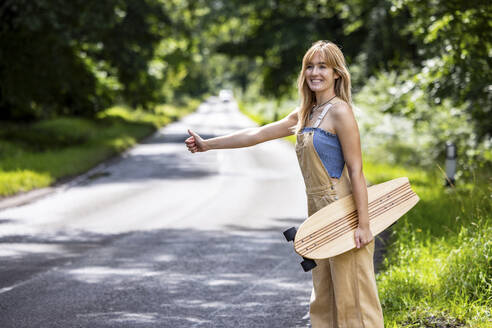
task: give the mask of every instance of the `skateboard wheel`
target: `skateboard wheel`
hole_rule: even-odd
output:
[[[284,235],[287,241],[293,241],[297,232],[297,229],[294,227],[292,227],[287,230],[283,232]]]
[[[301,263],[301,265],[304,271],[307,272],[311,270],[317,266],[316,262],[314,260],[305,258],[304,259]]]

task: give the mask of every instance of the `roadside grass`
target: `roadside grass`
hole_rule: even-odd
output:
[[[193,111],[198,107],[199,101],[193,100],[182,106],[178,107],[167,105],[158,106],[152,111],[131,110],[127,107],[117,106],[108,109],[98,115],[96,119],[89,119],[70,117],[57,118],[29,124],[24,124],[1,122],[0,127],[0,197],[7,196],[51,185],[56,182],[83,173],[106,159],[111,157],[134,145],[141,139],[151,134],[159,128]]]
[[[363,170],[371,182],[376,183],[402,176],[409,177],[412,187],[421,199],[418,205],[396,223],[392,228],[383,269],[379,273],[377,277],[379,293],[385,316],[386,327],[489,327],[492,320],[492,232],[491,217],[492,209],[491,196],[492,190],[491,186],[492,178],[487,172],[481,172],[473,183],[460,183],[454,188],[443,188],[444,179],[439,168],[432,171],[400,166],[366,162]]]
[[[372,185],[403,176],[409,177],[413,190],[420,196],[420,202],[391,228],[390,238],[386,242],[386,253],[383,267],[377,275],[377,283],[384,314],[386,327],[475,327],[480,328],[491,327],[492,317],[492,181],[490,165],[474,173],[472,181],[458,181],[457,186],[453,188],[444,188],[444,176],[440,167],[423,167],[408,165],[406,161],[388,163],[384,161],[385,155],[379,149],[376,156],[364,155],[364,173]],[[265,124],[272,115],[265,115],[266,119],[261,121]],[[248,105],[243,104],[243,112],[247,112]],[[401,154],[396,154],[396,158],[406,158]]]

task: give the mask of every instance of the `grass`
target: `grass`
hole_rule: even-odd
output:
[[[492,298],[492,229],[490,213],[492,212],[491,195],[491,177],[484,172],[472,183],[459,184],[456,188],[447,189],[443,187],[443,180],[440,170],[428,171],[394,165],[369,163],[364,164],[366,177],[374,183],[380,182],[401,176],[408,176],[414,190],[421,199],[420,203],[393,226],[383,270],[377,276],[378,286],[385,317],[386,327],[490,327]]]
[[[470,181],[458,181],[456,188],[445,188],[442,170],[436,165],[432,167],[421,167],[414,165],[407,165],[408,161],[385,162],[384,158],[406,158],[403,153],[384,154],[384,148],[378,148],[377,157],[365,153],[364,160],[364,172],[367,179],[373,184],[404,176],[408,177],[414,190],[420,197],[420,202],[391,228],[391,234],[386,246],[387,251],[383,267],[377,275],[378,290],[383,309],[386,327],[472,327],[483,328],[492,326],[492,226],[491,222],[492,204],[492,177],[487,167],[476,173]],[[257,112],[249,116],[257,122],[267,123],[271,114],[256,119]],[[385,152],[404,152],[404,149],[396,150],[390,147]],[[248,113],[248,104],[243,104],[242,111]]]
[[[141,139],[153,133],[156,129],[169,123],[193,111],[200,102],[191,100],[187,105],[179,107],[164,105],[159,106],[152,111],[131,110],[120,106],[110,108],[99,114],[95,120],[71,117],[65,117],[42,121],[30,124],[7,123],[3,122],[0,127],[0,196],[8,196],[38,188],[49,186],[56,182],[85,172],[102,161],[115,155],[134,145]]]

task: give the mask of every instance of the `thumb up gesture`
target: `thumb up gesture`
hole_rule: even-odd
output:
[[[191,135],[185,141],[186,145],[191,153],[199,152],[203,152],[208,150],[211,148],[206,145],[206,144],[204,140],[196,133],[188,129],[188,133]]]

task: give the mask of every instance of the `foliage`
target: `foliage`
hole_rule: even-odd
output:
[[[386,158],[379,158],[384,161],[402,165],[417,165],[435,169],[437,164],[444,166],[446,142],[451,141],[457,146],[457,179],[470,178],[472,173],[479,168],[483,169],[491,164],[489,157],[491,139],[485,138],[482,142],[477,137],[474,124],[466,104],[455,106],[450,99],[444,99],[440,104],[428,104],[427,96],[422,87],[418,87],[419,80],[415,75],[416,69],[408,69],[398,74],[394,72],[386,73],[382,72],[368,79],[367,85],[358,92],[354,97],[365,156],[369,156],[376,161],[379,153],[384,153]],[[394,108],[399,108],[396,115]]]
[[[414,42],[403,33],[399,33],[410,19],[408,12],[390,13],[391,2],[386,0],[366,1],[353,0],[339,3],[320,0],[307,2],[299,0],[292,1],[258,2],[234,0],[218,4],[214,11],[203,17],[213,25],[214,34],[216,51],[237,57],[253,59],[257,71],[261,72],[264,94],[282,97],[289,92],[298,73],[302,56],[311,43],[320,39],[329,39],[341,47],[349,64],[363,61],[361,76],[355,79],[356,86],[361,84],[364,78],[382,69],[388,70],[400,67],[403,62],[416,60],[418,56]]]
[[[328,39],[339,45],[344,53],[353,75],[354,88],[356,92],[366,84],[368,78],[381,72],[413,70],[411,87],[405,90],[422,92],[427,106],[441,105],[453,108],[464,108],[472,122],[478,141],[490,138],[492,124],[490,112],[491,94],[489,79],[491,71],[489,58],[492,50],[490,30],[492,7],[488,2],[476,1],[471,2],[435,0],[431,1],[389,0],[329,2],[321,0],[308,2],[300,1],[253,2],[240,0],[234,0],[220,6],[214,14],[207,17],[211,22],[229,26],[216,47],[216,51],[241,58],[245,57],[255,61],[255,71],[260,72],[259,77],[255,73],[245,74],[243,78],[254,83],[257,78],[262,79],[259,94],[281,97],[289,96],[300,67],[301,58],[308,46],[315,40]],[[409,108],[394,106],[387,108],[388,112],[400,115]],[[230,12],[237,13],[231,17]]]
[[[155,47],[166,31],[169,20],[157,0],[68,1],[52,0],[29,1],[25,0],[7,0],[0,9],[0,108],[0,117],[12,119],[39,118],[62,114],[90,116],[110,105],[118,97],[133,105],[145,105],[149,102],[158,100],[158,86],[156,80],[151,74],[147,74],[149,61],[153,58]]]
[[[5,123],[1,125],[0,138],[4,140],[8,140],[15,143],[22,148],[27,148],[36,151],[42,151],[48,149],[59,148],[68,146],[81,144],[89,140],[93,131],[93,127],[87,120],[83,119],[71,118],[64,117],[62,118],[57,118],[47,121],[40,121],[29,125],[29,128],[23,128],[16,124],[11,124]],[[75,125],[77,128],[73,129]]]
[[[343,2],[316,1],[174,0],[113,0],[107,1],[7,0],[0,7],[0,118],[22,121],[67,115],[96,117],[99,111],[117,103],[148,111],[158,103],[179,101],[183,96],[197,96],[223,88],[233,88],[248,107],[271,116],[264,123],[293,109],[296,97],[295,82],[302,56],[309,45],[319,39],[330,39],[342,48],[352,74],[356,106],[361,106],[367,137],[362,142],[386,148],[387,161],[432,166],[443,161],[444,142],[453,141],[458,145],[459,177],[492,160],[490,64],[491,46],[491,4],[483,1],[348,0]],[[45,136],[56,144],[83,142],[83,137],[74,135]],[[378,119],[394,122],[401,129],[391,132],[378,130]],[[35,130],[25,133],[25,142],[36,145]],[[267,108],[260,109],[266,97],[275,96]],[[22,132],[5,131],[16,140]]]
[[[488,2],[474,0],[470,2],[456,1],[374,0],[370,1],[350,0],[342,2],[292,0],[265,1],[151,0],[72,1],[63,3],[59,0],[19,1],[7,0],[0,10],[0,117],[21,119],[46,117],[62,114],[93,116],[96,112],[118,101],[126,102],[131,107],[149,108],[155,103],[175,100],[184,94],[195,96],[225,87],[239,87],[244,94],[252,85],[259,95],[291,98],[302,56],[309,45],[319,39],[330,39],[342,48],[353,76],[354,91],[361,90],[369,78],[382,72],[412,70],[411,85],[406,91],[424,92],[422,98],[429,106],[442,105],[451,108],[463,108],[472,122],[479,142],[490,137],[492,124],[490,112],[491,92],[489,85],[491,43],[490,27],[492,7]],[[386,108],[392,114],[412,114],[408,109],[396,105]]]
[[[492,25],[492,4],[487,1],[474,0],[470,1],[455,1],[435,0],[429,1],[407,0],[392,0],[391,15],[399,16],[401,12],[408,12],[411,18],[406,25],[403,33],[412,38],[422,59],[418,66],[421,71],[414,76],[423,90],[427,90],[428,102],[439,104],[445,98],[451,99],[454,107],[466,103],[466,109],[476,124],[479,140],[487,134],[492,135],[492,114],[491,110],[492,92],[490,86],[492,43],[492,36],[490,32]]]

